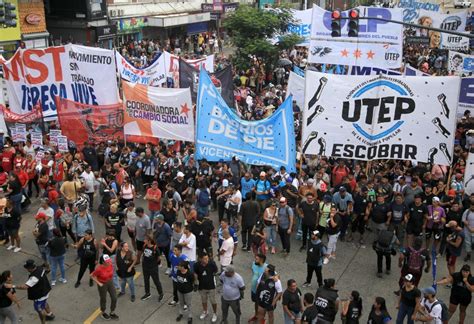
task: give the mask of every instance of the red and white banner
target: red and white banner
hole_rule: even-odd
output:
[[[194,142],[194,120],[190,89],[174,89],[145,86],[122,81],[123,93],[124,131],[127,136],[132,135],[153,137]]]
[[[0,62],[2,64],[4,77],[6,81],[9,103],[11,111],[18,114],[24,114],[30,112],[37,103],[41,102],[45,117],[56,116],[56,96],[85,104],[96,105],[112,104],[119,102],[115,66],[114,51],[105,49],[68,44],[67,45],[42,49],[18,49],[11,59],[5,62]]]
[[[179,87],[179,61],[180,57],[169,53],[165,51],[161,54],[164,57],[167,76],[173,78],[174,83],[175,87]],[[202,68],[206,69],[209,73],[214,73],[214,53],[204,58],[198,59],[188,60],[182,58],[184,61],[199,70]]]

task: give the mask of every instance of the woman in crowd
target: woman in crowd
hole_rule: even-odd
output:
[[[16,293],[15,289],[13,285],[13,276],[11,271],[7,270],[0,274],[0,323],[2,324],[6,323],[6,319],[10,320],[12,324],[18,324],[19,320],[17,315],[13,303],[20,309],[20,304],[18,298],[16,297]]]
[[[272,254],[276,254],[276,247],[275,249],[276,244],[277,226],[277,202],[274,200],[272,200],[271,205],[265,209],[263,216],[263,221],[265,226],[267,245],[268,248],[270,248]]]
[[[53,287],[56,283],[56,275],[57,267],[59,266],[61,274],[59,281],[63,283],[67,283],[65,275],[65,268],[64,263],[66,251],[66,239],[62,236],[60,230],[57,228],[53,228],[53,238],[48,242],[48,246],[50,250],[51,275],[51,284]]]
[[[135,271],[136,257],[132,251],[130,251],[128,243],[122,242],[116,257],[117,272],[120,279],[120,291],[118,297],[125,295],[125,290],[127,283],[130,289],[131,297],[131,301],[134,302],[135,300],[135,290],[134,279]]]
[[[124,214],[125,220],[124,218],[125,225],[127,228],[127,232],[132,244],[134,251],[136,251],[135,228],[137,217],[135,211],[135,206],[134,202],[128,202],[125,211],[124,209]]]
[[[120,205],[121,209],[125,208],[128,202],[133,202],[136,196],[135,188],[130,182],[130,178],[126,177],[123,182],[120,189]]]
[[[359,319],[361,318],[363,305],[362,304],[362,299],[358,291],[352,291],[350,296],[349,301],[344,302],[341,313],[341,317],[345,320],[345,324],[359,324]]]
[[[16,174],[12,173],[9,175],[9,179],[7,187],[7,191],[9,199],[13,202],[13,207],[21,213],[22,190],[22,186],[20,180]]]
[[[89,268],[89,272],[91,273],[94,271],[97,260],[99,255],[98,244],[91,230],[86,230],[84,237],[81,238],[78,243],[72,246],[76,248],[80,251],[80,267],[76,283],[75,283],[74,287],[77,288],[80,286],[81,282],[80,282],[87,268]],[[89,286],[93,285],[92,278],[89,281]]]
[[[4,225],[10,239],[10,245],[6,250],[13,250],[13,252],[17,252],[21,251],[21,240],[19,235],[19,231],[21,222],[21,216],[20,211],[13,206],[13,202],[9,199],[7,199],[3,214],[1,216],[4,220]]]
[[[368,324],[391,324],[392,319],[389,314],[387,310],[386,303],[385,299],[381,297],[376,297],[368,318]]]
[[[36,169],[37,163],[32,154],[27,154],[26,160],[25,163],[25,171],[27,172],[28,176],[28,196],[32,198],[33,190],[32,192],[34,186],[36,190],[36,197],[39,197],[40,189],[38,183],[38,173]]]
[[[115,236],[115,230],[111,229],[108,229],[104,238],[102,238],[100,242],[100,246],[102,249],[102,255],[108,255],[112,261],[113,269],[114,267],[113,283],[116,289],[120,289],[120,287],[116,269],[116,256],[119,244],[119,242]]]
[[[96,283],[98,288],[100,300],[100,304],[101,316],[104,320],[117,320],[120,318],[115,314],[115,310],[117,305],[117,297],[115,288],[113,284],[113,277],[114,269],[112,263],[112,261],[108,255],[104,254],[100,259],[99,264],[96,268],[90,275],[91,279]],[[110,313],[106,313],[106,300],[107,292],[110,296],[111,300]]]
[[[336,259],[336,246],[340,231],[342,221],[340,217],[336,207],[332,206],[330,210],[328,222],[326,232],[327,232],[329,241],[328,242],[327,253],[328,257],[325,257],[323,263],[328,265],[329,261],[329,257],[330,258]]]

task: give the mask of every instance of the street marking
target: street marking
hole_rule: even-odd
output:
[[[101,314],[101,312],[100,308],[98,308],[82,323],[85,324],[92,324],[95,319]],[[136,272],[136,274],[134,276],[134,280],[135,280],[140,276],[141,272]],[[126,288],[128,285],[127,283]]]

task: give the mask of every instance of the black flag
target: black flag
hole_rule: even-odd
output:
[[[217,89],[220,90],[222,97],[229,107],[234,107],[234,95],[233,91],[234,89],[232,77],[232,66],[229,65],[225,68],[214,73],[210,74],[213,82]],[[179,76],[180,88],[185,88],[189,87],[191,90],[191,95],[193,103],[196,103],[197,94],[198,90],[199,78],[199,70],[194,67],[183,60],[181,58],[179,61]]]

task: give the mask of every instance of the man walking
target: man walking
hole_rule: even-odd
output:
[[[230,306],[235,315],[235,321],[232,323],[240,324],[241,311],[240,306],[240,300],[244,298],[245,283],[242,277],[238,273],[237,274],[232,266],[227,266],[224,272],[221,273],[220,278],[223,285],[222,288],[221,304],[222,310],[222,324],[228,324],[228,310]]]
[[[282,245],[282,252],[287,256],[290,252],[290,237],[292,229],[294,222],[294,214],[292,208],[287,205],[287,199],[281,196],[280,201],[280,206],[277,210],[277,222],[278,232],[281,239]]]
[[[308,245],[306,261],[307,265],[307,273],[306,280],[302,287],[311,287],[311,282],[314,271],[317,277],[318,286],[321,287],[323,284],[322,268],[324,256],[327,254],[327,248],[322,242],[320,238],[320,232],[316,230],[311,233],[311,239]]]

